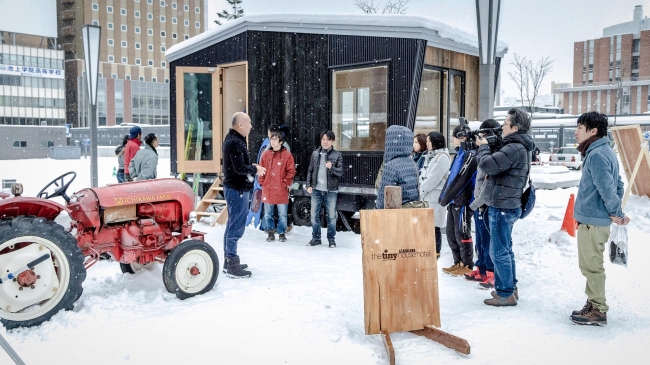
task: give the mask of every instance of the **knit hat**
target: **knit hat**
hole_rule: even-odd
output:
[[[138,135],[141,134],[141,128],[138,126],[134,126],[130,129],[129,134],[130,139],[137,138]]]
[[[428,138],[431,142],[433,151],[434,150],[441,149],[446,147],[446,144],[444,136],[441,133],[433,131],[435,132],[431,132],[428,134]]]

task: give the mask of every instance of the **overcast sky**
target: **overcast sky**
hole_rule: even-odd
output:
[[[650,16],[650,1],[638,0],[502,0],[502,19],[500,25],[499,38],[510,46],[502,67],[502,93],[503,97],[514,96],[518,93],[506,73],[512,69],[509,63],[515,53],[536,61],[549,54],[555,61],[553,71],[543,87],[542,93],[550,94],[550,81],[572,82],[573,50],[573,42],[602,37],[602,29],[611,25],[631,21],[635,5],[644,5],[644,16]],[[320,14],[331,13],[362,14],[353,4],[353,0],[243,0],[242,4],[246,14],[287,13],[311,13]],[[476,13],[474,0],[410,0],[408,14],[430,17],[467,30],[476,34]],[[208,0],[211,27],[218,11],[227,7],[226,0]],[[375,3],[384,3],[386,0],[375,0]]]

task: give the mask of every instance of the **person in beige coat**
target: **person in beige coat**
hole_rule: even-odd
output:
[[[436,250],[437,256],[439,258],[442,244],[441,228],[445,226],[446,218],[446,209],[438,201],[448,175],[451,164],[451,160],[446,145],[444,137],[440,132],[431,132],[427,137],[427,151],[425,155],[424,166],[421,171],[419,187],[420,199],[429,202],[429,207],[434,209],[434,219],[436,242]]]

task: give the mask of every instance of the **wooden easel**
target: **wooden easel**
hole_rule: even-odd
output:
[[[628,185],[625,192],[622,203],[622,208],[624,208],[630,193],[631,192],[638,196],[650,196],[650,155],[648,151],[648,142],[644,140],[639,124],[631,126],[627,126],[611,128],[624,168],[628,181]]]
[[[395,365],[395,353],[389,333],[407,331],[442,344],[463,354],[470,354],[470,346],[466,340],[440,330],[440,313],[438,293],[438,281],[433,210],[429,208],[411,209],[401,209],[402,194],[400,187],[385,187],[385,210],[361,210],[361,236],[363,252],[364,306],[365,334],[381,334],[390,364]]]

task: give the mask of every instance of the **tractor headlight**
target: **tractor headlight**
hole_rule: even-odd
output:
[[[193,225],[194,224],[197,222],[197,215],[195,211],[191,211],[189,215],[188,223]]]

